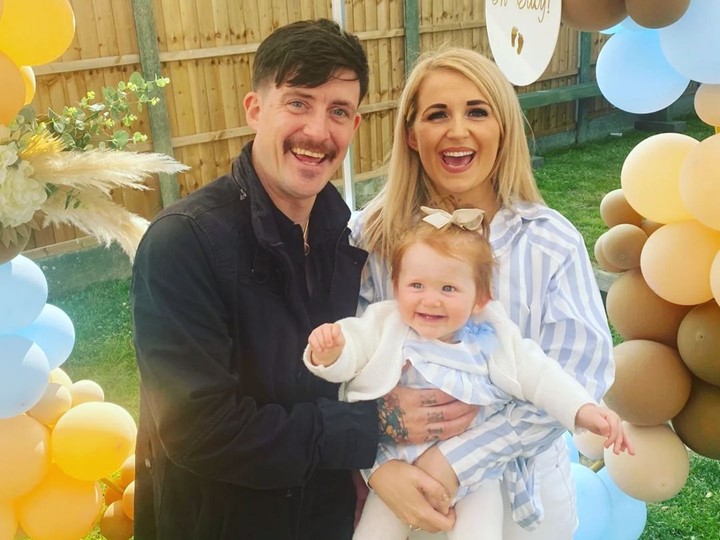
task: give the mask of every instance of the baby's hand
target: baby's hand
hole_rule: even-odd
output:
[[[335,363],[340,355],[345,344],[345,340],[340,325],[333,323],[326,323],[314,329],[307,340],[311,351],[310,360],[313,365],[329,366]]]
[[[631,444],[623,430],[622,421],[618,414],[609,409],[592,404],[586,404],[581,407],[576,416],[576,427],[587,429],[593,433],[606,437],[604,445],[606,449],[612,446],[615,454],[619,454],[623,451],[627,451],[631,455],[635,454],[634,450]]]

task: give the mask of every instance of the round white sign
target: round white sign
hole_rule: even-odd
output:
[[[514,85],[523,86],[533,83],[543,74],[553,55],[559,32],[561,17],[561,0],[485,0],[486,23],[489,41],[495,61],[503,72]]]

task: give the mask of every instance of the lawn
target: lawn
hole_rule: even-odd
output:
[[[107,400],[123,406],[136,418],[138,409],[138,378],[132,345],[128,279],[89,285],[82,293],[55,297],[50,290],[50,302],[62,308],[75,323],[76,343],[72,356],[63,367],[74,380],[93,379],[104,388]],[[632,131],[620,137],[608,137],[599,141],[572,148],[552,151],[544,155],[544,166],[536,172],[539,186],[547,203],[567,216],[584,235],[588,250],[592,254],[595,241],[606,229],[599,216],[599,204],[605,193],[620,187],[620,172],[624,159],[633,147],[652,133]],[[641,540],[720,540],[720,462],[693,455],[689,481],[680,494],[668,501],[649,505],[648,523]],[[688,119],[687,134],[701,140],[712,134],[711,128],[694,119]]]

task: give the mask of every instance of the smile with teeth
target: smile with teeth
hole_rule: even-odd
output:
[[[438,321],[444,319],[444,315],[435,315],[424,313],[417,312],[416,315],[420,318],[427,321]]]
[[[302,148],[296,147],[292,147],[291,151],[296,157],[302,161],[306,162],[319,163],[326,157],[326,154]]]
[[[475,156],[475,152],[470,150],[459,150],[457,151],[445,151],[441,152],[441,157],[444,164],[450,167],[455,167],[460,168],[465,167],[471,163]]]

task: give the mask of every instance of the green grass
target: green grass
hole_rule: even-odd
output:
[[[129,280],[121,280],[89,285],[83,292],[49,299],[67,313],[74,322],[77,336],[73,354],[63,367],[73,380],[92,379],[105,388],[106,400],[122,405],[137,419],[138,401],[138,377],[131,337],[131,319],[129,305]],[[583,234],[590,254],[598,236],[607,230],[599,215],[599,202],[607,192],[620,187],[620,171],[625,158],[633,147],[652,133],[632,131],[620,137],[610,137],[570,149],[555,150],[544,154],[545,164],[536,174],[540,188],[547,203],[567,216]],[[720,462],[693,455],[689,481],[680,493],[671,500],[649,505],[648,523],[640,540],[720,540]],[[713,133],[710,127],[689,118],[687,134],[701,140]],[[101,538],[96,531],[89,539]]]

